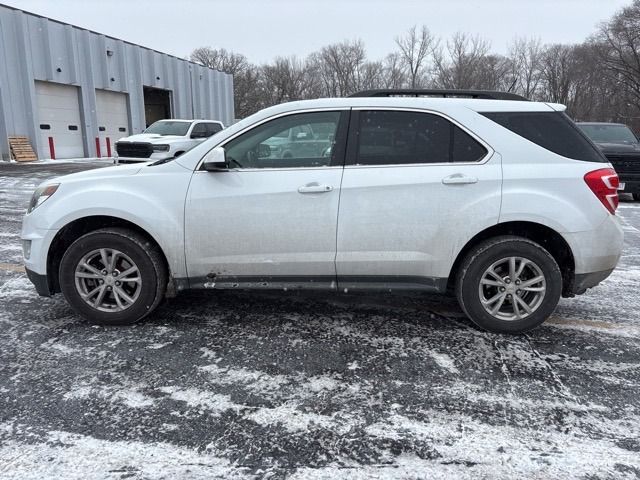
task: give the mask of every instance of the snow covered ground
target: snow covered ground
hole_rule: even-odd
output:
[[[0,164],[0,479],[172,478],[293,478],[297,479],[444,478],[559,478],[640,478],[640,203],[622,202],[619,212],[625,223],[627,245],[619,269],[601,286],[576,299],[565,299],[549,323],[525,336],[503,336],[475,330],[451,299],[420,295],[397,296],[219,292],[188,293],[171,301],[143,324],[121,328],[92,327],[79,320],[61,298],[39,298],[20,267],[19,223],[32,189],[46,177],[106,165],[102,162],[28,165]]]

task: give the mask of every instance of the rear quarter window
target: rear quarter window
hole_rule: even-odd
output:
[[[567,115],[561,112],[486,112],[482,115],[526,139],[556,154],[572,159],[599,163],[607,161],[597,148],[575,125]]]

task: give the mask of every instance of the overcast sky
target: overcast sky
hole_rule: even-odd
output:
[[[416,24],[425,24],[434,34],[446,38],[458,31],[479,34],[491,41],[493,52],[506,53],[509,42],[516,36],[539,37],[543,43],[578,43],[592,33],[600,22],[608,19],[621,7],[630,4],[631,0],[371,0],[216,0],[208,1],[152,0],[1,0],[6,4],[185,58],[197,46],[223,47],[245,55],[254,63],[268,62],[276,56],[296,55],[303,57],[325,45],[348,39],[363,39],[370,59],[379,59],[394,49],[394,37]]]

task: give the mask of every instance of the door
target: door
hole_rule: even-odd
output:
[[[114,147],[117,140],[129,135],[128,131],[129,119],[127,107],[127,94],[102,90],[96,90],[96,102],[97,112],[99,156],[105,157],[111,157],[115,151]]]
[[[318,111],[282,116],[259,125],[224,143],[229,170],[216,172],[195,171],[187,197],[185,219],[185,241],[188,273],[192,287],[219,288],[245,287],[262,288],[335,288],[336,225],[349,111]],[[297,125],[314,125],[316,149],[305,149],[304,154],[283,157],[279,140]]]
[[[476,137],[441,115],[411,110],[354,110],[352,114],[347,159],[343,177],[337,237],[337,269],[339,288],[390,288],[443,290],[455,255],[474,234],[490,225],[497,223],[500,205],[501,174],[500,157]]]
[[[35,85],[38,113],[38,121],[40,134],[39,153],[39,158],[53,158],[60,159],[84,157],[83,134],[79,105],[78,88],[74,86],[64,85],[48,82],[36,81]]]

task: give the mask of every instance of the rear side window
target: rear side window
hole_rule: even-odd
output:
[[[458,162],[475,162],[481,160],[488,152],[482,145],[461,129],[446,119],[438,115],[416,112],[379,110],[381,111],[359,111],[359,132],[357,144],[356,165],[393,165]]]
[[[606,160],[598,150],[573,123],[563,112],[490,112],[481,114],[526,139],[556,154],[573,159],[592,162],[606,162]]]

